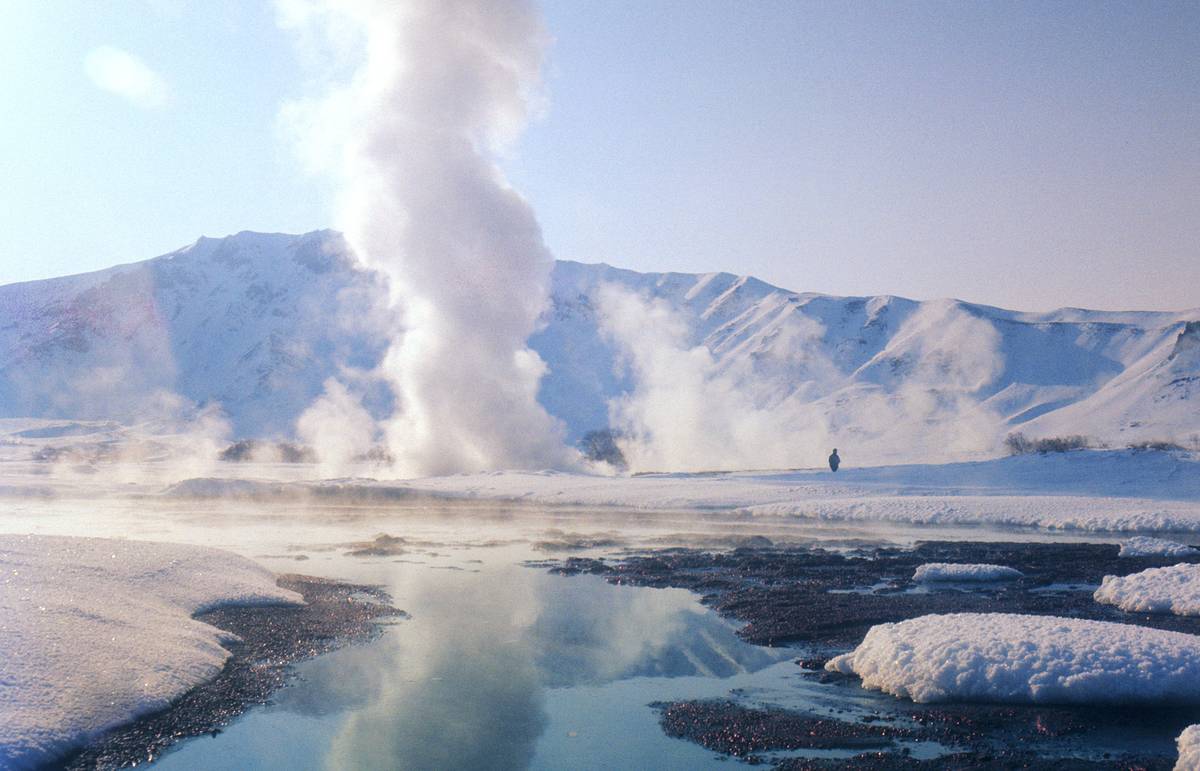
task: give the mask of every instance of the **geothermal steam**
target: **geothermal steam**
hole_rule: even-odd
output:
[[[565,466],[570,460],[559,424],[540,407],[535,397],[545,364],[525,345],[546,302],[552,261],[531,208],[506,182],[495,161],[495,154],[523,127],[536,89],[546,36],[533,5],[522,0],[367,0],[305,4],[280,1],[283,22],[315,24],[339,42],[340,66],[356,54],[361,58],[348,83],[331,89],[320,103],[308,106],[309,145],[333,147],[340,195],[340,224],[359,259],[389,277],[392,304],[401,312],[404,328],[382,365],[398,399],[397,412],[384,426],[389,448],[402,475],[440,474],[498,468]]]
[[[975,398],[995,378],[1003,364],[996,330],[950,302],[929,302],[899,329],[873,384],[859,383],[835,364],[822,340],[826,331],[819,321],[795,313],[750,357],[725,357],[694,341],[686,321],[663,300],[645,297],[616,285],[606,285],[598,293],[602,330],[632,377],[633,389],[609,403],[609,417],[631,471],[787,468],[820,465],[831,447],[838,447],[857,464],[937,462],[992,454],[999,441],[1000,417]]]

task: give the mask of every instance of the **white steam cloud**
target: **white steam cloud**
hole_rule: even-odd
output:
[[[1001,419],[976,398],[1002,368],[998,334],[991,326],[951,303],[929,303],[905,323],[885,352],[869,365],[871,372],[841,372],[822,341],[825,330],[818,321],[795,313],[755,356],[722,357],[703,344],[692,344],[687,324],[664,300],[645,297],[614,284],[598,292],[602,331],[615,346],[635,385],[632,391],[609,402],[610,424],[619,434],[618,443],[632,471],[795,468],[821,465],[830,449],[837,446],[855,465],[895,462],[940,462],[993,452],[999,441]]]
[[[546,35],[532,2],[479,0],[327,0],[323,2],[281,1],[280,23],[298,30],[301,43],[323,40],[331,72],[349,72],[349,81],[327,87],[322,99],[290,105],[282,115],[301,135],[305,150],[318,153],[317,166],[334,172],[340,191],[340,224],[359,259],[389,277],[392,304],[401,312],[404,327],[381,367],[397,398],[397,412],[383,428],[399,474],[422,475],[491,469],[565,466],[574,460],[563,444],[563,428],[536,401],[545,365],[526,343],[546,302],[552,261],[530,206],[507,184],[495,162],[495,153],[523,127],[537,88]]]
[[[169,90],[165,80],[139,57],[117,47],[106,45],[91,50],[86,56],[84,62],[85,73],[98,88],[118,95],[138,107],[150,109],[166,106],[169,98]]]
[[[354,469],[356,464],[374,445],[377,429],[374,419],[345,385],[335,378],[329,378],[324,385],[324,392],[297,420],[297,436],[303,444],[313,448],[320,448],[318,455],[321,471],[326,476],[342,476]]]

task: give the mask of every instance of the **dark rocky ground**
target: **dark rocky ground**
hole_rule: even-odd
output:
[[[197,616],[205,622],[238,635],[242,642],[230,645],[231,657],[216,678],[188,692],[167,709],[106,733],[80,751],[52,766],[56,769],[108,769],[130,767],[152,760],[171,745],[185,738],[216,733],[249,708],[264,703],[293,676],[292,664],[350,644],[368,641],[381,633],[377,621],[406,615],[390,605],[390,599],[381,589],[298,575],[280,576],[278,585],[302,594],[307,604],[303,606],[226,607]]]
[[[1190,722],[1187,717],[1168,710],[1092,709],[971,704],[926,706],[903,703],[892,712],[849,720],[772,707],[751,707],[731,701],[703,700],[655,704],[665,733],[756,765],[772,761],[774,768],[790,771],[849,768],[876,771],[911,768],[934,769],[1096,769],[1172,769],[1175,760],[1174,753],[1087,753],[1088,737],[1137,727],[1146,728],[1168,722],[1175,734]],[[843,750],[845,757],[831,758],[796,757],[768,760],[766,752],[813,750]],[[939,757],[920,760],[911,756],[911,748],[926,742],[936,742],[953,750]],[[1200,718],[1200,710],[1191,710],[1191,721]]]
[[[602,560],[576,557],[542,564],[561,574],[593,573],[615,583],[690,589],[718,613],[746,624],[738,632],[747,641],[764,645],[792,644],[809,653],[797,662],[809,677],[835,688],[857,688],[857,680],[821,670],[828,656],[855,646],[871,626],[937,612],[1009,612],[1110,620],[1200,634],[1200,618],[1128,613],[1092,601],[1091,591],[1046,588],[1061,584],[1098,585],[1105,574],[1123,574],[1200,558],[1117,558],[1118,546],[1108,544],[929,542],[911,548],[865,547],[846,552],[800,547],[758,547],[716,552],[686,549],[665,549]],[[1200,709],[1095,708],[962,704],[922,705],[880,696],[875,714],[829,715],[725,701],[690,701],[656,704],[666,733],[749,763],[773,762],[778,769],[1009,769],[1171,769],[1175,759],[1169,738],[1200,718]],[[974,587],[962,584],[918,588],[910,579],[916,567],[927,562],[992,563],[1015,567],[1026,575],[1017,580]],[[1092,738],[1130,735],[1157,736],[1159,740],[1130,753],[1097,751]],[[932,741],[949,748],[948,754],[922,761],[909,755],[911,747]],[[840,750],[843,757],[780,757],[780,751]]]
[[[1114,620],[1200,634],[1200,618],[1127,613],[1093,602],[1089,591],[1029,591],[1054,584],[1099,584],[1105,574],[1122,575],[1185,561],[1200,562],[1200,551],[1191,558],[1117,558],[1118,546],[1109,544],[930,542],[908,549],[872,546],[845,553],[813,548],[744,548],[718,552],[674,548],[627,556],[617,561],[572,557],[562,561],[541,563],[562,574],[593,573],[615,582],[642,586],[686,588],[702,596],[704,603],[724,615],[747,624],[738,633],[749,642],[764,645],[806,643],[831,649],[846,649],[857,644],[872,625],[934,613],[961,612],[1010,612]],[[993,563],[1017,568],[1025,574],[1023,578],[967,591],[914,592],[911,577],[916,567],[926,562]],[[886,585],[870,591],[850,592],[845,590],[867,589],[881,583]]]

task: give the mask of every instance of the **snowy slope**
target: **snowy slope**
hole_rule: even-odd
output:
[[[221,606],[303,602],[298,594],[277,587],[272,573],[237,555],[205,547],[119,540],[33,535],[0,535],[0,574],[4,575],[0,604],[0,730],[0,769],[39,768],[104,730],[160,709],[193,687],[215,676],[230,655],[224,646],[237,638],[191,616]]]
[[[787,400],[807,402],[834,428],[852,436],[865,418],[860,405],[912,397],[969,405],[1001,435],[1015,429],[1037,436],[1085,433],[1112,442],[1165,438],[1187,443],[1200,429],[1200,312],[1102,312],[1068,309],[1034,315],[955,301],[918,302],[894,297],[850,298],[794,293],[749,277],[726,274],[643,274],[602,265],[557,262],[553,278],[552,303],[531,343],[550,367],[539,397],[548,410],[565,421],[571,439],[608,424],[609,400],[636,385],[602,328],[598,293],[609,282],[665,302],[686,322],[691,344],[709,348],[719,370],[736,373],[764,409]],[[300,236],[243,232],[223,239],[202,238],[191,246],[158,258],[89,274],[0,287],[0,417],[64,417],[90,419],[144,417],[190,404],[221,404],[239,436],[286,436],[327,379],[349,367],[365,371],[378,362],[389,341],[379,330],[398,328],[381,314],[382,283],[356,268],[337,233],[320,231]],[[390,398],[377,388],[369,393],[369,406],[382,415]]]
[[[238,433],[251,435],[287,432],[297,415],[320,393],[323,379],[336,371],[336,362],[372,365],[382,353],[384,343],[365,333],[360,320],[371,308],[381,288],[371,277],[355,270],[336,233],[321,231],[302,236],[244,233],[222,239],[201,238],[193,245],[155,259],[84,275],[0,287],[0,416],[142,419],[178,410],[180,397],[196,404],[218,402],[233,420]]]

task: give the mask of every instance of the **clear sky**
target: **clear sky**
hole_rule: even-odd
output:
[[[532,201],[555,255],[640,269],[750,273],[797,291],[959,298],[1031,310],[1063,306],[1175,309],[1200,306],[1200,2],[709,2],[705,0],[543,0],[547,26],[554,39],[545,68],[547,107],[504,161],[511,181]],[[330,190],[302,170],[278,126],[280,104],[307,91],[291,36],[277,29],[271,3],[212,0],[140,0],[88,4],[67,0],[6,0],[0,30],[0,283],[78,272],[150,257],[196,240],[246,229],[299,232],[332,225]]]

